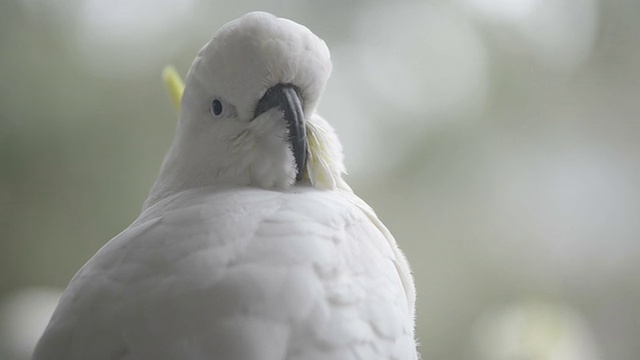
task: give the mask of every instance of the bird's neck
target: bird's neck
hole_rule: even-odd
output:
[[[288,173],[293,167],[284,160],[274,161],[273,151],[254,153],[245,158],[242,152],[224,154],[213,166],[211,159],[202,156],[202,151],[183,145],[179,133],[165,158],[159,175],[151,190],[143,208],[145,209],[170,196],[189,189],[207,186],[224,188],[235,187],[253,187],[274,190],[286,190],[301,183],[295,183],[295,172]],[[351,192],[350,188],[342,177],[345,172],[341,145],[333,129],[324,119],[315,114],[306,125],[308,144],[308,160],[302,183],[320,190],[340,190]]]

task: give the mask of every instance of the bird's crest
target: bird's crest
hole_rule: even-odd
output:
[[[185,86],[183,81],[173,66],[165,66],[162,73],[162,77],[167,90],[171,101],[178,111],[180,110],[181,104],[182,95],[184,91]]]

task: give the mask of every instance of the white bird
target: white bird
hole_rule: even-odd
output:
[[[272,359],[417,359],[414,326],[415,291],[409,265],[390,233],[366,203],[356,196],[342,178],[344,169],[341,146],[332,127],[315,112],[332,68],[329,52],[324,42],[300,24],[262,12],[253,12],[223,26],[197,55],[188,74],[175,138],[140,216],[130,226],[100,249],[73,277],[35,351],[34,359],[223,359],[227,360]]]

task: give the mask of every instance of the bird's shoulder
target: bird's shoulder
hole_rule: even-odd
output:
[[[338,192],[304,189],[282,192],[246,188],[238,189],[222,189],[199,188],[180,193],[146,209],[132,225],[105,245],[74,277],[49,327],[58,327],[72,338],[58,341],[84,345],[77,353],[95,347],[105,353],[160,358],[179,358],[194,351],[206,351],[207,356],[217,354],[224,358],[270,358],[263,352],[269,348],[275,358],[284,358],[283,351],[291,358],[334,353],[331,358],[343,359],[339,352],[383,355],[412,348],[405,343],[413,341],[412,318],[396,263],[396,255],[382,232],[349,196]],[[246,346],[259,343],[268,338],[272,346]],[[95,344],[96,332],[104,336]]]

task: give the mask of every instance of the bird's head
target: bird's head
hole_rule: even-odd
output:
[[[334,188],[342,182],[341,175],[344,171],[341,148],[333,130],[315,111],[330,74],[332,66],[329,51],[324,42],[305,27],[292,21],[261,12],[252,12],[223,26],[199,52],[188,73],[174,142],[164,161],[160,175],[147,201],[147,206],[170,194],[190,188],[204,186],[252,186],[270,189],[284,189],[302,183],[325,188]]]

